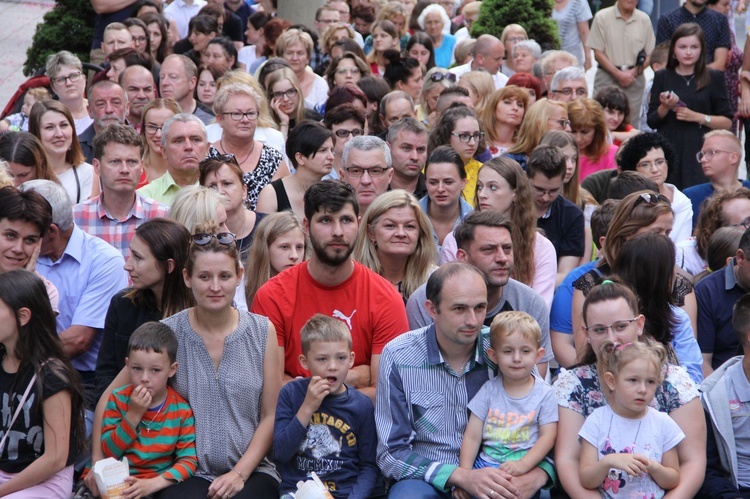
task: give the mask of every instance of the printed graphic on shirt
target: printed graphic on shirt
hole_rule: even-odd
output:
[[[11,429],[8,434],[3,452],[7,456],[7,460],[14,461],[18,459],[19,455],[19,445],[30,446],[36,454],[41,453],[44,440],[43,435],[43,429],[36,417],[32,419],[32,410],[34,406],[36,395],[32,390],[23,406],[22,410],[19,414],[14,424],[15,429]],[[2,397],[2,406],[1,411],[3,428],[9,428],[14,411],[17,410],[18,405],[23,397],[23,394],[16,394],[11,408],[10,394],[4,393]],[[0,438],[4,437],[4,431],[0,431]],[[18,427],[22,427],[25,431],[17,431]]]
[[[502,462],[507,458],[508,454],[518,449],[530,440],[531,426],[537,424],[537,410],[532,410],[525,414],[514,412],[508,412],[495,408],[489,408],[484,428],[484,440],[488,446],[486,452],[492,458]]]
[[[346,323],[350,331],[352,330],[352,318],[356,312],[356,308],[348,317],[342,312],[337,309],[333,311],[332,317],[340,320]]]
[[[329,490],[337,490],[336,482],[324,480],[326,476],[341,469],[344,461],[341,457],[342,451],[345,447],[354,447],[357,443],[357,439],[348,423],[339,418],[323,413],[315,412],[307,429],[306,436],[299,449],[296,457],[297,467],[299,471],[307,476],[314,472],[323,480]]]

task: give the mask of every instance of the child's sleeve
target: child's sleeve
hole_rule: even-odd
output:
[[[180,482],[193,476],[197,468],[197,457],[195,445],[195,435],[194,416],[191,408],[186,402],[182,402],[174,411],[175,416],[174,419],[179,421],[179,434],[175,449],[175,460],[173,465],[162,474],[162,477],[171,481]]]
[[[685,437],[685,435],[677,423],[665,413],[657,412],[662,422],[661,428],[662,448],[662,452],[665,452],[677,446]]]
[[[301,384],[305,389],[301,394],[297,393],[300,383],[293,381],[282,387],[277,404],[274,431],[273,448],[275,461],[281,463],[291,462],[305,437],[307,430],[296,417],[296,413],[303,402],[307,387],[307,383]]]
[[[559,414],[557,402],[555,395],[554,389],[550,386],[543,382],[543,397],[540,406],[538,420],[539,425],[543,425],[558,422],[559,418]]]
[[[357,437],[357,448],[359,460],[359,475],[356,483],[349,494],[348,499],[368,499],[373,492],[379,471],[376,460],[377,436],[375,430],[374,407],[371,401],[363,396],[360,413],[362,417],[360,428]]]
[[[495,378],[484,383],[477,393],[471,400],[468,405],[468,409],[483,422],[485,422],[490,406],[493,394],[491,388],[492,384],[497,383]]]
[[[585,440],[598,449],[599,423],[602,411],[596,410],[590,415],[586,419],[578,434],[579,437]]]
[[[131,446],[137,438],[136,428],[131,425],[124,417],[128,410],[128,406],[129,394],[133,391],[126,389],[130,386],[113,391],[110,395],[105,410],[102,425],[102,436],[101,441],[102,451],[105,457],[112,457],[119,460]]]

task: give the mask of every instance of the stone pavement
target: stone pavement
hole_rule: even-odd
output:
[[[23,73],[23,68],[26,58],[26,50],[31,44],[37,23],[42,22],[44,14],[54,7],[54,1],[50,0],[20,1],[1,0],[0,6],[0,111],[4,108],[10,98],[15,92],[20,84],[28,78]]]

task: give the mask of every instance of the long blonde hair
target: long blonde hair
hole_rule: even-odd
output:
[[[305,232],[302,223],[298,217],[290,211],[281,211],[267,216],[258,223],[253,240],[244,263],[245,267],[245,290],[248,309],[252,306],[255,295],[260,287],[273,277],[270,261],[270,246],[280,237],[294,230],[300,230],[304,237]],[[305,260],[309,247],[305,236]]]
[[[378,249],[368,236],[370,232],[384,214],[390,209],[408,207],[413,210],[419,227],[419,236],[416,249],[408,258],[406,264],[406,274],[402,282],[401,290],[402,296],[406,299],[420,286],[426,282],[437,261],[437,250],[433,240],[431,225],[426,215],[413,195],[400,189],[396,189],[382,194],[376,198],[367,210],[359,227],[358,234],[353,253],[355,259],[381,276],[383,272],[382,265],[378,256]]]
[[[479,116],[483,116],[490,100],[496,90],[492,76],[487,71],[470,71],[462,76],[457,86],[468,87],[478,98],[478,102],[475,103],[475,110]],[[526,100],[529,99],[527,94]]]
[[[544,134],[548,129],[547,120],[552,117],[553,113],[556,109],[563,109],[567,113],[567,106],[563,103],[542,98],[533,104],[526,112],[525,116],[518,133],[519,140],[507,153],[517,153],[530,154],[541,141]]]
[[[288,68],[282,68],[273,72],[267,77],[266,86],[266,96],[270,102],[274,85],[280,81],[287,80],[297,92],[298,103],[294,115],[289,118],[294,120],[295,125],[301,122],[305,118],[304,95],[302,89],[296,76],[292,70]],[[280,120],[275,110],[272,109],[272,116],[275,122],[279,124]]]

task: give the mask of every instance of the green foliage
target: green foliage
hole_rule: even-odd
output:
[[[500,38],[503,29],[510,24],[519,24],[525,28],[530,39],[537,41],[543,50],[558,49],[560,45],[557,24],[551,17],[553,5],[551,0],[483,0],[478,19],[472,26],[471,35],[475,38],[483,34],[490,34]]]
[[[54,9],[44,15],[44,22],[37,25],[32,44],[27,51],[27,59],[24,66],[24,74],[29,77],[37,70],[44,67],[48,56],[61,50],[67,50],[73,53],[83,61],[88,61],[92,38],[95,15],[89,0],[58,0]]]

